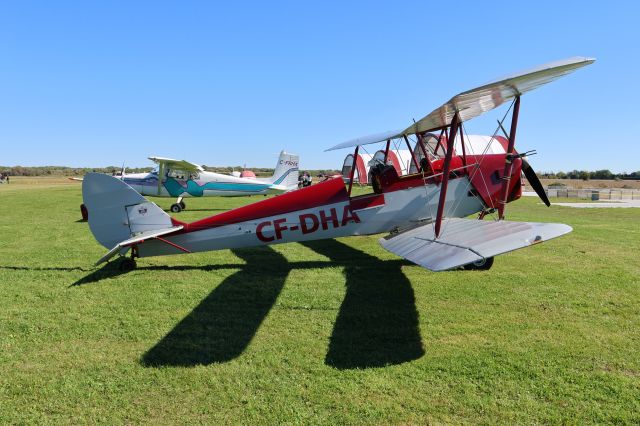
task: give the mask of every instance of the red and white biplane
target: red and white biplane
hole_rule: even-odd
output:
[[[97,241],[110,251],[96,263],[102,263],[119,254],[123,259],[121,269],[135,268],[135,258],[362,235],[388,233],[379,242],[385,249],[435,272],[462,267],[468,269],[489,269],[495,256],[557,237],[573,230],[566,224],[504,221],[505,204],[521,197],[523,172],[545,204],[549,202],[538,179],[522,154],[514,150],[521,95],[591,63],[595,59],[576,57],[547,64],[497,80],[455,96],[426,116],[405,129],[348,141],[330,149],[355,147],[355,159],[361,145],[386,142],[386,157],[393,141],[403,141],[411,151],[410,137],[417,141],[413,156],[417,173],[401,176],[384,161],[372,170],[373,194],[351,196],[354,166],[347,184],[339,177],[315,185],[261,201],[190,223],[176,220],[119,179],[101,174],[87,174],[83,183],[83,198],[89,212],[89,226]],[[495,154],[466,152],[462,123],[510,101],[512,115],[506,153]],[[456,137],[462,140],[461,152],[454,152]],[[497,220],[477,220],[497,211]],[[436,137],[437,147],[422,142]],[[478,219],[466,218],[478,213]]]

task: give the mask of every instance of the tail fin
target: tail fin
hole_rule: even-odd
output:
[[[299,156],[295,154],[291,154],[281,151],[273,176],[269,180],[272,184],[284,186],[290,188],[297,188],[299,169],[298,171]]]
[[[88,223],[91,231],[98,242],[108,249],[113,249],[124,241],[141,234],[168,229],[174,227],[171,218],[155,204],[150,202],[124,182],[111,176],[97,173],[87,173],[84,178],[82,186],[83,202],[87,208],[89,215]]]

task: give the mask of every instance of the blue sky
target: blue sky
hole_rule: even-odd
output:
[[[324,153],[325,148],[351,138],[407,126],[459,92],[514,71],[575,55],[597,57],[597,63],[523,97],[517,145],[521,150],[538,149],[539,155],[531,160],[537,170],[608,169],[615,171],[640,170],[640,145],[634,125],[638,109],[640,58],[638,54],[640,7],[638,2],[532,2],[231,2],[7,1],[0,3],[0,165],[67,165],[72,166],[149,165],[148,155],[182,158],[207,165],[273,166],[280,148],[300,154],[302,168],[339,168],[346,151]],[[492,134],[501,110],[466,124],[468,132],[479,134]]]

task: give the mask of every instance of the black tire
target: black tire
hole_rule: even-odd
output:
[[[183,211],[184,210],[186,209],[186,205],[182,200],[179,204]]]
[[[489,270],[492,266],[494,262],[494,257],[490,257],[488,258],[484,258],[476,262],[471,263],[464,266],[465,271],[466,270]]]
[[[88,211],[85,204],[81,204],[80,207],[81,214],[83,222],[84,221],[88,221]]]
[[[172,204],[170,208],[171,212],[176,213],[178,213],[182,211],[182,207],[179,204],[175,203],[177,204]]]
[[[127,272],[131,271],[135,269],[137,265],[135,260],[127,257],[121,260],[118,266],[118,269],[122,272]]]

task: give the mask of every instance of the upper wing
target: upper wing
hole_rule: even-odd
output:
[[[330,151],[344,148],[357,146],[370,144],[385,141],[389,139],[394,139],[399,137],[403,135],[403,130],[392,130],[394,131],[389,131],[357,138],[341,143],[330,148],[324,151]]]
[[[473,89],[461,93],[453,97],[446,103],[404,130],[403,134],[411,134],[420,133],[451,124],[454,115],[457,110],[462,121],[466,121],[479,116],[518,96],[555,80],[595,61],[593,58],[575,57],[549,63],[521,72],[516,73]]]
[[[498,221],[484,221],[473,219],[447,218],[443,220],[441,236],[436,239],[432,224],[424,225],[399,234],[379,239],[380,244],[386,249],[395,254],[433,271],[441,271],[451,269],[525,247],[560,236],[572,231],[571,227],[565,224]]]
[[[595,61],[595,58],[574,57],[541,65],[525,71],[515,73],[470,90],[458,94],[423,118],[401,131],[389,132],[351,140],[335,146],[326,151],[378,142],[409,135],[429,131],[450,125],[457,110],[461,121],[466,121],[479,116],[518,96],[555,80]]]
[[[202,167],[193,163],[183,160],[178,160],[160,157],[149,157],[149,159],[158,164],[164,164],[170,168],[178,169],[186,171],[202,171]]]

